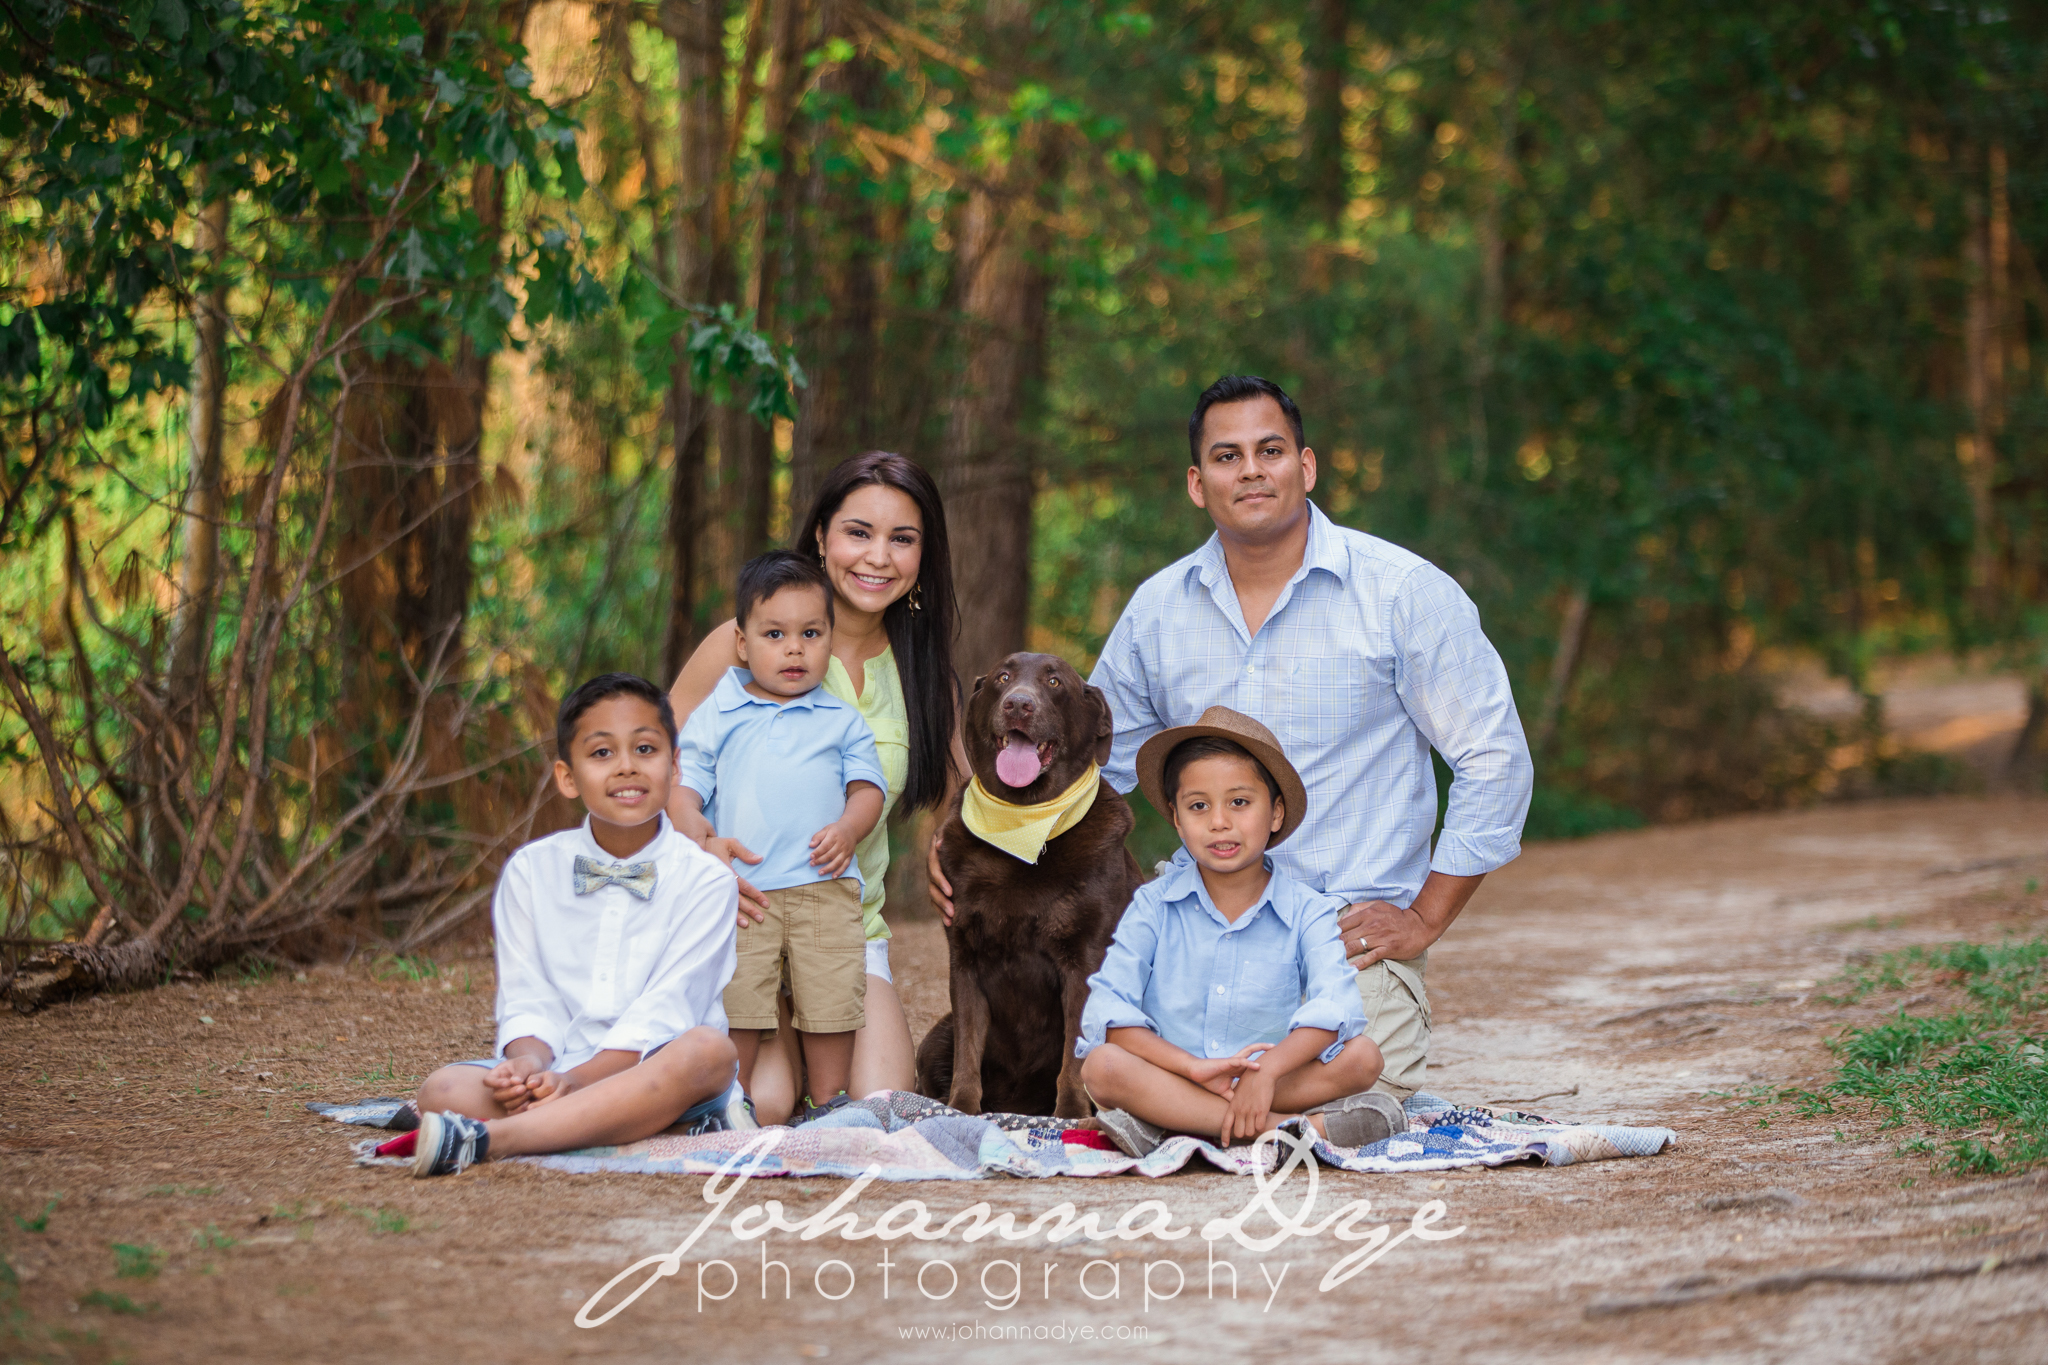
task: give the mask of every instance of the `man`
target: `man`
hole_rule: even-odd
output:
[[[1215,524],[1205,545],[1140,585],[1107,642],[1090,681],[1104,690],[1115,713],[1114,749],[1104,775],[1122,792],[1136,786],[1135,757],[1142,742],[1163,728],[1192,724],[1212,704],[1253,715],[1275,732],[1308,786],[1307,820],[1271,858],[1280,871],[1350,903],[1338,921],[1374,1039],[1386,1058],[1379,1088],[1402,1099],[1423,1085],[1430,1034],[1425,957],[1490,872],[1518,855],[1534,772],[1503,664],[1483,633],[1475,606],[1452,578],[1417,555],[1372,536],[1335,525],[1308,500],[1318,470],[1295,403],[1275,384],[1256,377],[1225,376],[1201,394],[1189,423],[1188,496]],[[1441,837],[1432,855],[1430,840],[1438,812],[1430,749],[1442,754],[1455,776]]]

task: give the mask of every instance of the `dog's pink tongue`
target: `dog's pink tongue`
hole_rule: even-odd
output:
[[[996,772],[1001,781],[1014,789],[1030,786],[1040,775],[1043,766],[1036,747],[1024,735],[1012,733],[1005,748],[995,757]]]

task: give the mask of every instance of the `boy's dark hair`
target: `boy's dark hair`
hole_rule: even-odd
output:
[[[1270,795],[1277,802],[1282,796],[1279,784],[1265,766],[1243,746],[1231,740],[1216,736],[1198,736],[1176,745],[1169,754],[1163,767],[1162,786],[1169,805],[1177,807],[1179,782],[1185,768],[1204,758],[1223,756],[1235,757],[1250,762],[1266,785]]]
[[[824,569],[815,556],[808,556],[794,550],[778,549],[765,552],[747,561],[740,570],[735,601],[735,623],[743,627],[754,606],[786,588],[799,586],[815,588],[823,594],[828,623],[834,620],[833,591]]]
[[[558,711],[556,734],[556,757],[564,763],[568,763],[577,721],[600,701],[622,695],[637,697],[655,707],[672,749],[678,739],[678,727],[669,697],[651,682],[634,674],[615,672],[601,675],[584,682],[564,699]]]
[[[1188,437],[1192,465],[1200,466],[1202,436],[1207,411],[1213,406],[1251,400],[1261,397],[1271,398],[1278,404],[1289,424],[1297,449],[1306,446],[1302,416],[1293,399],[1276,384],[1262,377],[1243,375],[1225,375],[1215,381],[1199,396],[1188,426]]]

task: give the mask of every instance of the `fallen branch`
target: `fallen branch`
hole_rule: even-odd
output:
[[[1581,1087],[1575,1083],[1570,1089],[1551,1092],[1523,1099],[1490,1099],[1483,1102],[1487,1105],[1514,1105],[1534,1103],[1550,1098],[1577,1096]]]
[[[1990,1256],[1977,1263],[1896,1270],[1855,1267],[1828,1267],[1786,1273],[1711,1287],[1669,1289],[1644,1297],[1593,1300],[1584,1311],[1588,1318],[1623,1315],[1633,1312],[1687,1306],[1694,1303],[1752,1295],[1796,1292],[1816,1284],[1898,1285],[1987,1275],[1999,1270],[2048,1263],[2048,1251],[2040,1251],[2013,1257]]]
[[[1717,1005],[1751,1005],[1795,1001],[1805,998],[1802,994],[1781,993],[1754,997],[1702,997],[1647,1007],[1597,1021],[1594,1027],[1604,1027],[1614,1024],[1628,1022],[1660,1014]]]

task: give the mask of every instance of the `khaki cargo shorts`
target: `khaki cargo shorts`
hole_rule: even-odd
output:
[[[1381,960],[1357,974],[1356,983],[1368,1021],[1367,1035],[1379,1046],[1384,1058],[1384,1069],[1374,1088],[1404,1100],[1424,1085],[1430,1028],[1430,1007],[1424,979],[1427,951],[1407,961]]]
[[[777,992],[786,974],[792,999],[795,1029],[812,1033],[854,1032],[865,1023],[866,945],[859,881],[850,877],[765,892],[770,907],[766,921],[739,929],[737,970],[722,996],[730,1028],[778,1028]]]

